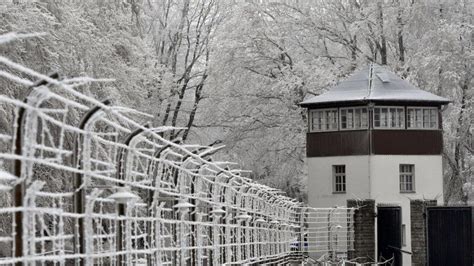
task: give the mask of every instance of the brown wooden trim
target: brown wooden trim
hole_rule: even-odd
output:
[[[337,131],[329,132],[307,133],[307,157],[339,156],[350,155],[367,155],[369,152],[369,137],[368,130],[358,130],[356,131]]]
[[[349,131],[339,131],[327,132],[307,133],[307,157],[345,156],[354,155],[368,155],[371,148],[372,150],[371,154],[398,155],[439,155],[442,153],[443,141],[441,130],[353,130]],[[369,142],[371,132],[372,134],[372,146]]]
[[[373,130],[372,135],[372,153],[375,154],[400,155],[440,155],[442,152],[443,142],[441,130]]]

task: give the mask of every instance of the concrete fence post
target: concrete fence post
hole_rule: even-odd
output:
[[[427,249],[426,226],[426,207],[438,205],[436,200],[410,200],[411,226],[411,235],[412,257],[412,265],[417,266],[422,266],[427,265]]]
[[[348,252],[348,259],[356,259],[357,257],[357,262],[361,263],[374,261],[375,257],[375,200],[362,200],[349,199],[347,202],[347,207],[352,208],[357,208],[354,213],[354,249]]]

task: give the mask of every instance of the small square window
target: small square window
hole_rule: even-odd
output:
[[[346,172],[345,165],[333,165],[333,193],[345,193],[346,191]]]
[[[400,164],[399,168],[400,184],[400,192],[415,192],[414,181],[414,165],[412,164]]]

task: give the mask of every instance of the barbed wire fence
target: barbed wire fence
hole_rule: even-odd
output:
[[[212,155],[223,147],[216,145],[207,146],[182,143],[181,139],[169,140],[164,137],[168,131],[181,129],[165,126],[155,127],[140,122],[152,117],[133,109],[114,105],[110,100],[99,101],[82,93],[78,88],[87,83],[108,81],[85,77],[81,78],[61,79],[55,74],[45,75],[0,56],[0,63],[12,71],[0,70],[0,76],[31,90],[23,101],[0,94],[0,106],[5,110],[13,110],[13,130],[0,128],[0,197],[3,202],[0,208],[0,219],[3,229],[0,236],[0,264],[37,265],[205,265],[281,263],[290,260],[301,260],[311,253],[326,255],[332,258],[343,255],[353,247],[353,209],[347,208],[316,209],[305,206],[276,189],[253,182],[234,163],[214,160]],[[0,44],[33,35],[10,34],[0,35]],[[39,81],[34,82],[22,76],[31,77]]]

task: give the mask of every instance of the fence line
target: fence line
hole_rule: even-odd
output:
[[[14,117],[9,118],[14,130],[2,128],[0,134],[0,196],[5,204],[0,207],[1,224],[11,223],[11,230],[4,230],[0,236],[0,245],[11,247],[0,250],[0,264],[25,264],[138,265],[207,265],[264,263],[309,253],[327,253],[333,256],[352,248],[352,209],[342,208],[315,209],[306,207],[275,189],[256,183],[242,175],[233,163],[213,160],[212,155],[223,147],[186,144],[179,140],[167,140],[167,133],[180,129],[166,126],[153,127],[143,122],[151,116],[132,109],[113,105],[109,100],[101,102],[80,92],[77,88],[85,83],[101,81],[88,78],[59,79],[57,75],[46,76],[0,56],[0,63],[19,73],[39,79],[36,83],[21,78],[21,74],[14,74],[0,70],[0,75],[15,83],[29,86],[30,91],[23,102],[0,94],[0,105],[6,110],[14,110]]]

